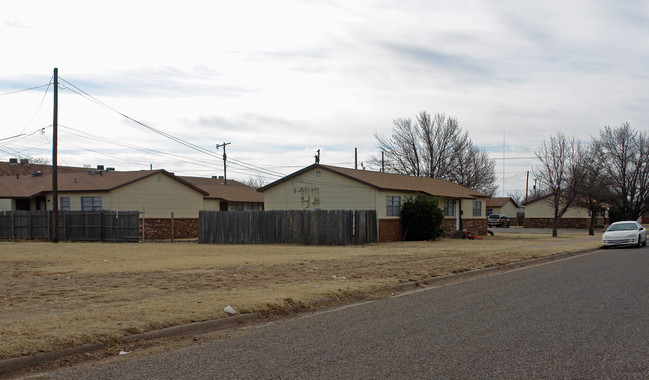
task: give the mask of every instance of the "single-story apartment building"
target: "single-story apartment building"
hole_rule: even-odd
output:
[[[233,180],[225,181],[221,178],[181,177],[162,169],[133,171],[119,171],[99,165],[96,169],[62,166],[57,168],[58,196],[59,209],[66,211],[104,210],[121,211],[140,211],[140,228],[146,228],[145,236],[152,239],[179,238],[196,238],[198,234],[198,218],[200,210],[263,210],[263,195],[254,188]],[[52,167],[48,165],[35,165],[25,161],[0,162],[0,211],[44,211],[52,210]]]
[[[378,218],[379,242],[403,240],[403,228],[400,218],[401,206],[406,198],[424,194],[439,197],[440,207],[444,212],[443,228],[447,234],[466,228],[476,234],[486,234],[487,229],[486,216],[486,203],[487,195],[442,179],[420,177],[338,167],[316,163],[288,175],[258,190],[264,194],[264,206],[266,210],[375,210]]]
[[[519,225],[518,220],[518,213],[519,205],[510,197],[492,197],[486,199],[486,216],[494,214],[502,214],[506,215],[510,222],[510,226],[515,226]]]
[[[524,228],[552,228],[554,219],[554,211],[551,202],[552,194],[526,203],[525,206],[525,211]],[[578,206],[571,206],[559,221],[559,228],[575,228],[584,229],[589,228],[591,221],[591,212],[587,208]],[[607,225],[609,220],[607,210],[603,210],[596,216],[595,227],[599,227]]]
[[[249,211],[264,210],[264,199],[263,194],[257,191],[257,188],[249,186],[237,181],[229,179],[226,180],[222,177],[196,177],[180,176],[181,179],[200,188],[208,193],[203,199],[203,210],[218,211]]]

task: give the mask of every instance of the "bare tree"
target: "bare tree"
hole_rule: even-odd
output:
[[[391,137],[385,137],[375,134],[379,148],[386,155],[385,169],[389,172],[395,172],[401,174],[445,179],[490,195],[494,193],[497,188],[495,170],[495,162],[491,160],[486,152],[474,146],[467,132],[462,131],[456,119],[440,114],[431,115],[423,110],[417,116],[415,124],[409,119],[394,119]],[[370,164],[375,167],[383,166],[380,158],[372,157]]]
[[[550,138],[550,142],[544,141],[542,147],[536,152],[536,156],[540,163],[539,167],[534,169],[534,174],[540,181],[549,194],[548,203],[553,210],[553,219],[552,236],[556,238],[560,219],[575,202],[584,181],[584,172],[583,168],[585,156],[583,150],[575,139],[566,137],[563,133],[557,133],[557,135]]]
[[[507,196],[512,199],[517,206],[520,206],[523,202],[524,201],[523,196],[521,193],[517,192],[518,193],[508,193],[508,195]]]
[[[575,203],[578,206],[588,209],[590,214],[589,235],[594,235],[594,227],[596,223],[598,214],[600,214],[607,209],[606,199],[610,199],[610,193],[607,186],[602,186],[603,169],[601,164],[597,159],[598,155],[592,144],[591,147],[584,151],[585,157],[583,167],[584,181]]]
[[[266,185],[267,183],[266,179],[258,176],[257,178],[250,177],[245,180],[242,181],[242,183],[248,186],[256,188],[260,188]]]
[[[603,182],[610,190],[613,196],[608,200],[620,210],[627,220],[637,220],[649,206],[649,135],[645,132],[640,132],[633,129],[627,121],[619,127],[614,129],[609,126],[600,131],[599,138],[593,140],[593,144],[597,154],[597,159],[603,170]]]

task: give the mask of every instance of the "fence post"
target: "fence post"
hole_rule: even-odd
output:
[[[175,213],[171,212],[170,228],[171,236],[171,240],[173,243],[174,239],[174,214]]]
[[[144,243],[144,227],[145,217],[146,217],[144,205],[142,205],[142,243]]]

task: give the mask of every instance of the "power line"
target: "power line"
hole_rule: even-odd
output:
[[[49,87],[52,84],[51,79],[50,82],[48,84],[44,84],[42,85],[24,89],[18,90],[13,91],[5,93],[1,93],[0,96],[2,96],[14,94],[18,93],[23,92],[29,91],[41,88],[47,86]]]
[[[146,124],[117,110],[94,97],[68,81],[59,77],[60,80],[70,86],[66,88],[79,95],[85,97],[90,100],[143,127],[153,132],[192,149],[208,155],[214,158],[219,158],[216,154],[209,150],[189,142]],[[247,169],[269,175],[281,177],[283,174],[235,159],[231,159],[235,164]]]

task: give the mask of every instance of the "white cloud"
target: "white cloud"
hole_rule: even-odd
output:
[[[414,117],[419,111],[442,112],[457,118],[463,128],[498,161],[497,174],[502,177],[502,144],[506,138],[505,191],[524,190],[524,174],[535,162],[513,158],[531,156],[544,139],[561,130],[585,140],[605,126],[628,121],[636,128],[647,128],[649,95],[649,7],[642,1],[620,3],[612,0],[564,2],[404,1],[396,2],[366,1],[342,2],[188,1],[181,3],[116,1],[99,5],[70,0],[57,2],[14,2],[0,15],[4,71],[0,75],[0,94],[47,83],[54,67],[59,67],[61,77],[115,110],[216,153],[215,144],[228,140],[230,157],[285,173],[312,162],[316,149],[323,149],[323,162],[353,164],[353,147],[359,147],[359,162],[377,153],[373,133],[389,134],[393,118]],[[217,174],[222,162],[152,133],[103,106],[62,88],[60,118],[63,125],[114,140],[125,141],[185,157],[163,156],[62,133],[63,156],[68,164],[101,163],[123,169],[144,167],[149,163],[178,172]],[[51,123],[51,97],[39,108],[44,89],[0,97],[3,136],[45,127]],[[48,136],[35,135],[1,147],[0,155],[48,153]],[[242,176],[256,176],[255,172],[232,168]]]

